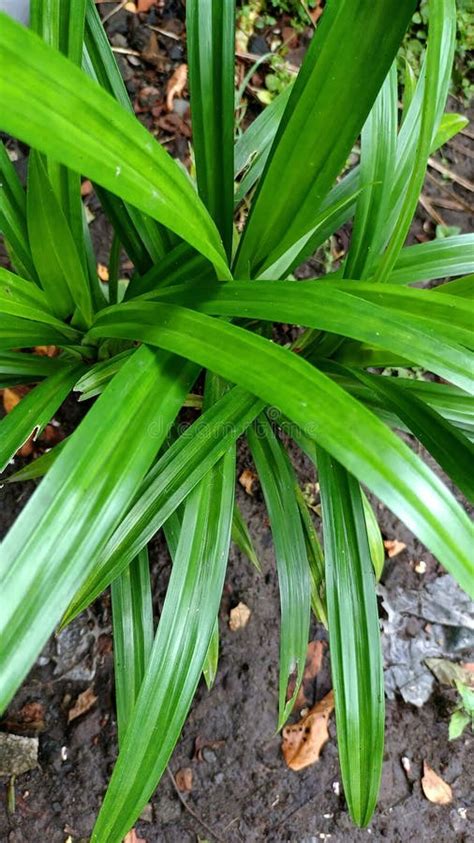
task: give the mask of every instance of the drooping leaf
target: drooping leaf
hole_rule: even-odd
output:
[[[119,522],[156,454],[195,376],[195,366],[169,355],[155,352],[144,346],[139,348],[110,384],[79,426],[5,538],[0,548],[0,573],[2,577],[4,608],[0,620],[2,635],[1,665],[3,678],[0,705],[2,710],[24,677],[73,596],[93,568],[105,542]],[[149,394],[155,391],[160,395],[160,402],[149,401]]]
[[[113,843],[122,839],[133,824],[158,783],[176,743],[196,689],[210,643],[221,596],[229,548],[234,487],[233,478],[235,468],[233,450],[223,458],[219,467],[211,471],[211,476],[203,479],[190,494],[185,505],[183,524],[151,657],[98,819],[91,838],[94,843]]]
[[[154,639],[153,611],[148,552],[145,547],[140,553],[113,583],[111,589],[114,650],[114,666],[118,735],[120,746],[124,743],[125,736],[149,661]]]
[[[443,484],[416,455],[372,413],[320,371],[295,354],[239,327],[177,306],[153,305],[147,325],[141,310],[139,322],[133,322],[125,313],[98,317],[91,334],[140,339],[186,356],[255,394],[271,405],[275,405],[310,437],[315,440],[399,516],[442,562],[468,593],[472,592],[473,574],[471,551],[473,531],[467,517]]]
[[[378,614],[374,575],[370,553],[363,502],[359,484],[342,466],[322,449],[317,448],[317,457],[322,507],[331,667],[334,688],[339,756],[345,795],[353,821],[360,826],[368,825],[376,805],[382,770],[384,735],[384,698],[383,671]]]
[[[278,573],[281,616],[278,729],[282,728],[293,708],[303,677],[309,633],[310,609],[310,581],[304,534],[294,491],[296,484],[294,472],[284,447],[273,431],[267,418],[262,413],[247,434],[249,444],[261,484],[270,521]],[[291,674],[297,674],[292,696],[287,700],[288,681]]]
[[[107,544],[95,569],[75,596],[63,620],[63,624],[68,622],[88,605],[113,581],[163,525],[196,485],[245,430],[263,408],[263,403],[250,394],[237,388],[224,395],[216,405],[208,409],[162,456],[148,474],[137,495],[133,505]]]

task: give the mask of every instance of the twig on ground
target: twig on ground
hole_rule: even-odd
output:
[[[425,194],[421,194],[419,198],[419,203],[429,215],[437,225],[445,226],[446,223],[439,213],[436,210],[433,206],[431,198],[432,197],[428,198]]]
[[[448,184],[438,179],[428,170],[427,175],[428,179],[436,185],[439,190],[456,202],[465,210],[470,213],[474,213],[474,207],[452,190]]]
[[[102,25],[117,13],[125,6],[128,1],[129,0],[121,0],[121,2],[102,18]]]
[[[225,841],[194,811],[180,792],[175,779],[168,766],[166,770],[175,791],[180,801],[185,809],[205,830],[209,834],[220,843],[225,843]]]
[[[474,183],[473,183],[446,167],[435,159],[430,157],[428,161],[429,166],[436,170],[446,177],[457,183],[470,192],[474,192]]]

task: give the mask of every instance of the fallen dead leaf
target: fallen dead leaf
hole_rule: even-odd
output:
[[[309,14],[313,22],[315,25],[323,13],[324,10],[321,5],[321,0],[318,0],[320,1],[316,3],[316,7],[313,9],[308,9]]]
[[[294,705],[293,710],[299,710],[307,706],[312,706],[314,699],[314,681],[321,669],[324,652],[326,645],[322,640],[310,641],[307,650],[303,679]],[[295,687],[296,677],[294,674],[289,681],[287,692],[287,700],[292,698]]]
[[[155,6],[155,0],[138,0],[138,2],[136,6],[138,12],[147,12],[154,4]]]
[[[321,750],[329,738],[328,723],[330,715],[334,708],[334,695],[332,690],[320,701],[296,724],[285,726],[283,730],[282,752],[287,766],[292,770],[297,771],[313,764],[319,759]]]
[[[37,702],[28,702],[18,712],[14,713],[6,720],[2,722],[2,727],[8,731],[18,731],[39,732],[45,729],[44,714],[44,709],[41,703]]]
[[[186,64],[180,64],[173,73],[167,84],[166,93],[166,105],[168,111],[173,111],[174,98],[181,96],[187,83],[188,68]]]
[[[388,557],[392,558],[396,556],[406,549],[406,544],[402,542],[395,539],[395,540],[384,540],[384,546],[387,552]]]
[[[0,733],[0,776],[20,775],[38,766],[38,746],[39,742],[37,737],[25,737],[4,733]]]
[[[81,184],[80,193],[82,197],[84,197],[88,196],[93,192],[93,188],[92,184],[90,180],[84,180]]]
[[[131,829],[124,838],[123,843],[147,843],[145,838],[138,837],[137,833],[136,833],[135,829]]]
[[[79,695],[73,707],[69,710],[68,717],[68,722],[70,722],[87,712],[94,705],[97,700],[97,697],[94,693],[91,686]]]
[[[3,403],[4,409],[7,414],[11,412],[20,402],[22,398],[26,395],[29,390],[25,387],[17,387],[13,388],[3,388]]]
[[[229,628],[234,632],[245,627],[247,624],[251,615],[251,611],[247,605],[240,601],[239,604],[230,611]]]
[[[59,348],[53,345],[49,345],[45,346],[37,346],[33,349],[38,356],[44,356],[52,358],[58,356],[60,352]]]
[[[97,274],[99,278],[102,282],[108,282],[109,280],[109,271],[107,266],[100,263],[98,263],[97,266]]]
[[[189,792],[192,790],[193,780],[193,773],[191,767],[186,767],[178,770],[174,777],[177,787],[180,792]]]
[[[249,469],[244,469],[239,478],[239,482],[244,489],[248,495],[253,495],[253,491],[255,484],[257,480],[257,476],[254,472]]]
[[[423,763],[423,776],[421,780],[421,784],[424,794],[429,801],[433,803],[443,805],[451,803],[453,798],[452,789],[429,765],[425,760]]]

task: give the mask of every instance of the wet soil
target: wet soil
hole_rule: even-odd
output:
[[[396,699],[387,702],[386,745],[379,806],[369,828],[360,831],[351,824],[343,796],[333,718],[330,725],[330,738],[317,765],[297,773],[287,770],[280,753],[280,738],[276,733],[279,627],[278,587],[270,529],[259,487],[251,497],[238,488],[238,501],[249,524],[263,571],[259,575],[233,545],[220,613],[221,652],[216,683],[209,692],[202,681],[181,738],[170,762],[171,773],[191,767],[193,778],[192,790],[179,799],[170,776],[164,776],[136,830],[149,843],[186,843],[215,839],[234,843],[259,841],[310,843],[320,840],[349,843],[369,840],[406,841],[474,841],[472,786],[474,767],[474,741],[468,732],[454,743],[448,743],[448,722],[454,703],[453,692],[439,686],[421,710]],[[15,784],[16,803],[14,813],[7,810],[8,779],[0,779],[0,841],[11,843],[88,841],[117,753],[113,682],[113,641],[110,622],[110,602],[107,593],[76,621],[67,637],[52,640],[9,708],[6,719],[12,721],[26,703],[40,702],[44,713],[44,727],[39,734],[39,768],[18,777]],[[398,586],[421,590],[442,572],[438,563],[392,514],[379,505],[377,511],[384,538],[404,541],[407,549],[386,564],[382,582],[389,592]],[[183,41],[166,38],[158,43],[161,65],[139,60],[136,66],[119,56],[129,92],[136,103],[143,88],[153,86],[158,92],[145,95],[159,101],[139,116],[162,136],[160,105],[170,73],[185,58]],[[182,34],[183,3],[159,3],[146,19],[120,12],[109,20],[109,35],[117,43],[138,51],[149,45],[150,23]],[[453,787],[453,802],[446,806],[431,804],[421,792],[420,779],[424,759]],[[1,539],[35,487],[30,483],[1,489],[0,532]],[[160,535],[150,545],[157,618],[169,575],[169,560]],[[107,263],[110,232],[93,195],[88,201],[96,219],[90,224],[99,261]],[[443,151],[445,164],[468,179],[471,158],[460,150],[469,142],[465,136]],[[85,408],[69,400],[56,416],[65,435],[79,422]],[[98,700],[86,713],[69,724],[67,714],[80,693],[91,687]],[[233,633],[228,627],[229,612],[241,600],[252,610],[246,628]],[[330,689],[330,655],[327,649],[323,665],[311,688],[316,701]],[[436,207],[445,222],[469,231],[473,221],[463,210]],[[411,238],[430,239],[435,223],[431,215],[421,208]],[[188,155],[188,138],[173,127],[169,130],[169,149],[184,161]],[[301,485],[314,481],[313,471],[304,457],[292,453]],[[428,181],[425,192],[446,202],[446,182],[440,186]],[[321,256],[317,256],[303,268],[301,275],[321,274]],[[239,450],[239,471],[253,467],[244,443]],[[471,197],[459,184],[448,185],[466,204]],[[326,638],[324,629],[313,622],[310,639]],[[419,575],[414,568],[423,559],[427,573]],[[409,758],[411,769],[407,774],[401,758]],[[16,733],[35,734],[17,726]],[[115,4],[103,4],[106,13]],[[343,232],[339,245],[348,237]]]

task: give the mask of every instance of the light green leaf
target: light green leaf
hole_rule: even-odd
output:
[[[248,431],[247,437],[261,484],[270,521],[278,573],[281,615],[278,730],[282,727],[293,709],[303,676],[309,633],[310,609],[310,590],[309,567],[302,524],[294,491],[297,484],[294,472],[284,447],[273,431],[267,417],[262,414]],[[296,674],[295,684],[291,697],[287,699],[288,682],[291,674]]]
[[[383,669],[375,582],[367,534],[363,503],[359,483],[322,449],[317,448],[318,472],[321,490],[331,666],[335,698],[336,720],[339,755],[345,795],[353,821],[360,826],[367,826],[375,809],[381,778],[384,737],[384,698]]]

